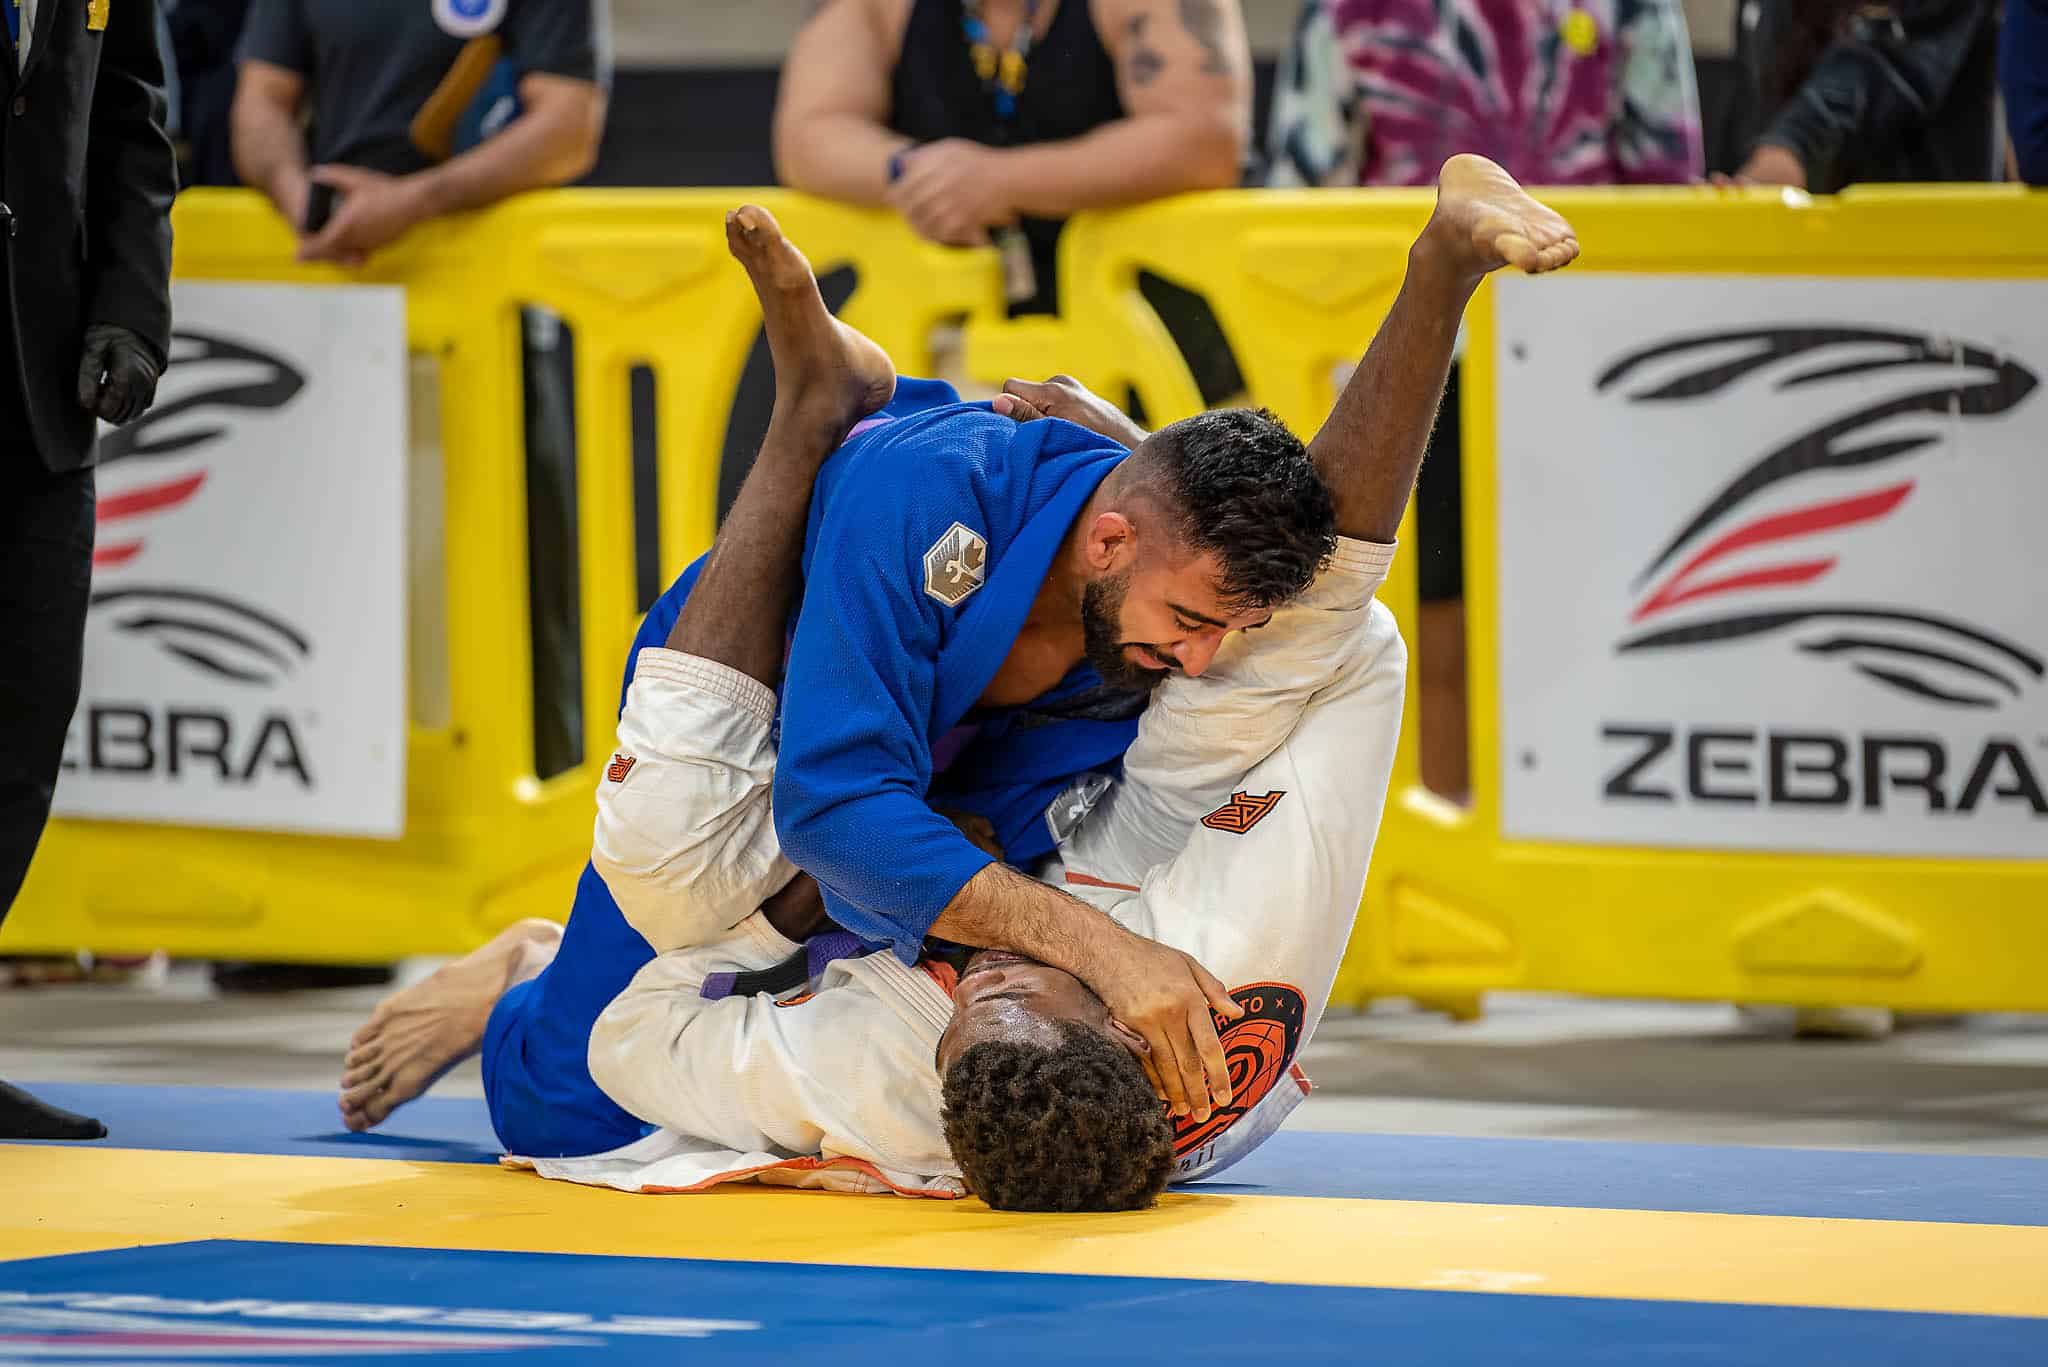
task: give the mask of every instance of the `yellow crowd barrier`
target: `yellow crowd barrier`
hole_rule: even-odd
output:
[[[2048,999],[2048,819],[2031,858],[1941,858],[1678,849],[1515,840],[1502,835],[1501,663],[1494,296],[1491,280],[1468,311],[1462,395],[1471,804],[1452,804],[1422,784],[1413,669],[1402,744],[1360,917],[1334,996],[1341,1004],[1400,994],[1466,1011],[1488,990],[1516,989],[1802,1004],[1866,1004],[1910,1008],[2044,1010]],[[1159,421],[1184,416],[1200,407],[1187,369],[1136,288],[1147,270],[1202,290],[1235,344],[1252,402],[1268,405],[1305,435],[1321,424],[1343,376],[1398,291],[1408,246],[1431,209],[1426,195],[1240,192],[1168,202],[1075,223],[1063,263],[1069,368],[1092,387],[1134,387]],[[2001,188],[1879,187],[1828,199],[1683,190],[1563,191],[1544,196],[1572,220],[1585,250],[1573,274],[1813,277],[2048,278],[2048,196]],[[1413,553],[1399,558],[1383,594],[1414,647],[1417,588]],[[2048,453],[2048,416],[2030,416],[2035,454]],[[2021,736],[2038,757],[2048,737]],[[1402,539],[1415,545],[1412,513]]]
[[[757,317],[742,275],[723,261],[721,217],[736,191],[546,194],[423,231],[366,275],[407,286],[412,350],[438,358],[446,509],[445,620],[414,621],[412,636],[445,634],[449,701],[447,722],[412,729],[405,838],[394,843],[71,821],[56,823],[0,948],[148,949],[228,957],[367,959],[463,949],[515,915],[562,915],[587,842],[596,769],[608,758],[619,667],[635,622],[626,374],[644,363],[658,375],[662,572],[669,577],[710,542],[719,440]],[[1413,681],[1393,785],[1356,934],[1336,990],[1339,1003],[1398,993],[1451,1003],[1507,988],[1714,999],[1981,1009],[2048,1009],[2048,861],[1788,854],[1523,841],[1503,836],[1493,288],[1485,287],[1469,312],[1463,393],[1472,804],[1455,806],[1421,784]],[[1231,192],[1076,219],[1062,243],[1060,318],[1004,319],[993,254],[932,249],[886,217],[759,191],[820,269],[852,264],[860,282],[843,315],[879,339],[909,374],[931,369],[934,327],[964,318],[965,368],[980,382],[1067,370],[1104,394],[1137,393],[1155,423],[1193,413],[1202,403],[1189,368],[1137,286],[1146,271],[1201,291],[1230,338],[1251,399],[1311,433],[1399,288],[1407,247],[1431,209],[1426,194]],[[1991,189],[1885,189],[1808,202],[1700,191],[1558,192],[1586,250],[1575,274],[2048,278],[2048,197]],[[576,332],[585,762],[542,783],[533,777],[516,311],[524,302],[554,309]],[[188,194],[178,205],[178,273],[185,279],[339,281],[341,273],[292,266],[284,231],[248,196]],[[1413,556],[1400,557],[1384,593],[1412,643],[1417,598]]]
[[[628,375],[643,365],[655,375],[662,586],[711,543],[721,437],[760,316],[744,274],[726,256],[723,220],[737,193],[580,192],[531,196],[466,219],[428,225],[357,273],[294,263],[292,237],[255,194],[194,190],[176,205],[174,277],[182,281],[402,284],[410,352],[431,364],[432,384],[414,400],[414,449],[439,452],[442,554],[416,570],[410,631],[412,669],[446,672],[435,688],[414,683],[402,839],[387,841],[74,819],[54,821],[0,942],[0,952],[167,952],[213,958],[364,962],[467,949],[519,916],[564,917],[589,845],[593,790],[612,746],[621,664],[638,621]],[[531,304],[557,313],[575,337],[577,536],[584,732],[578,765],[536,778],[519,310]],[[1000,267],[985,253],[955,253],[923,244],[892,219],[769,190],[747,196],[771,207],[821,272],[851,264],[862,280],[843,312],[914,372],[933,368],[932,335],[942,320],[1001,309]]]

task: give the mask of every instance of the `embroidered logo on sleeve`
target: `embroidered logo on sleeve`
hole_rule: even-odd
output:
[[[924,555],[924,589],[928,595],[950,607],[956,607],[983,584],[986,578],[987,545],[984,536],[956,521]]]
[[[624,781],[636,762],[637,758],[615,753],[605,772],[605,780],[618,784]]]
[[[1229,802],[1203,818],[1201,824],[1211,829],[1239,835],[1247,832],[1273,810],[1286,794],[1284,790],[1280,790],[1253,797],[1243,790],[1234,793]]]

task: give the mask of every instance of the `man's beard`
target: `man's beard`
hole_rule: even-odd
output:
[[[1136,665],[1126,657],[1120,639],[1121,611],[1130,581],[1130,571],[1089,581],[1084,587],[1082,602],[1085,656],[1111,688],[1135,692],[1148,692],[1161,686],[1173,671]]]

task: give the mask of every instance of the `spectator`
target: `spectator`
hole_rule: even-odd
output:
[[[799,32],[785,65],[773,131],[777,172],[791,186],[833,199],[893,207],[923,238],[955,246],[996,242],[1003,250],[1011,304],[1020,313],[1056,308],[1055,250],[1060,220],[1080,210],[1126,205],[1185,191],[1237,185],[1249,144],[1251,64],[1238,0],[826,0]]]
[[[253,0],[244,35],[232,120],[233,161],[242,181],[263,191],[301,237],[300,259],[357,264],[428,218],[484,206],[519,192],[575,181],[595,163],[606,105],[598,46],[605,33],[604,0],[264,0]],[[455,132],[503,60],[516,70],[516,114],[494,135],[463,150]]]
[[[1857,182],[1986,181],[2004,179],[1995,73],[1999,0],[1753,0],[1743,6],[1737,44],[1760,94],[1765,126],[1735,179],[1740,183],[1781,184],[1829,194]]]
[[[0,126],[7,204],[0,204],[0,922],[4,920],[24,880],[47,818],[69,722],[79,691],[95,522],[94,421],[127,422],[149,408],[170,344],[170,207],[176,186],[155,0],[86,6],[54,0],[0,0],[0,94],[13,112]],[[106,1134],[98,1121],[61,1111],[0,1082],[0,1138],[89,1139]]]
[[[423,221],[580,178],[595,163],[603,128],[609,77],[607,0],[252,0],[240,46],[240,67],[232,114],[232,158],[242,181],[263,191],[300,237],[299,259],[357,265]],[[522,309],[536,774],[545,779],[580,762],[583,739],[575,545],[573,359],[568,329],[546,309]],[[225,991],[255,991],[387,981],[388,967],[254,964],[215,965],[214,982]]]
[[[1588,185],[1693,182],[1703,177],[1702,135],[1689,36],[1678,0],[1451,0],[1427,5],[1398,0],[1305,0],[1277,77],[1268,136],[1269,186],[1428,186],[1449,157],[1468,152],[1492,157],[1527,185]],[[1455,365],[1415,498],[1420,606],[1416,662],[1423,778],[1430,788],[1462,802],[1468,793],[1459,370]]]
[[[1306,0],[1276,83],[1269,140],[1269,185],[1433,185],[1441,163],[1460,152],[1489,156],[1526,184],[1595,185],[1692,182],[1703,176],[1700,121],[1689,39],[1678,0],[1521,0],[1514,4],[1458,0],[1430,5],[1391,0]]]
[[[2015,164],[2020,179],[2034,186],[2048,186],[2048,0],[2007,0],[2000,56],[2000,73]]]
[[[231,139],[231,115],[236,83],[235,54],[252,0],[171,0],[166,7],[166,20],[179,89],[175,107],[186,152],[184,185],[231,186],[240,183],[235,171]]]

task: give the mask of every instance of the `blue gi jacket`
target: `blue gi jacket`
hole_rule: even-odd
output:
[[[1074,518],[1127,450],[1108,439],[1056,419],[1020,425],[981,404],[961,404],[949,384],[904,378],[880,421],[846,443],[822,469],[811,504],[804,556],[805,587],[783,689],[774,813],[785,855],[819,880],[833,919],[869,942],[914,963],[930,926],[962,886],[992,860],[931,809],[931,799],[989,817],[1011,863],[1027,864],[1054,848],[1045,808],[1077,776],[1116,769],[1134,736],[1142,699],[1110,694],[1086,664],[1026,708],[990,712],[975,707],[1011,646]],[[660,643],[696,578],[694,564],[652,610],[640,643]],[[943,774],[933,752],[956,749],[963,720],[974,732]]]

